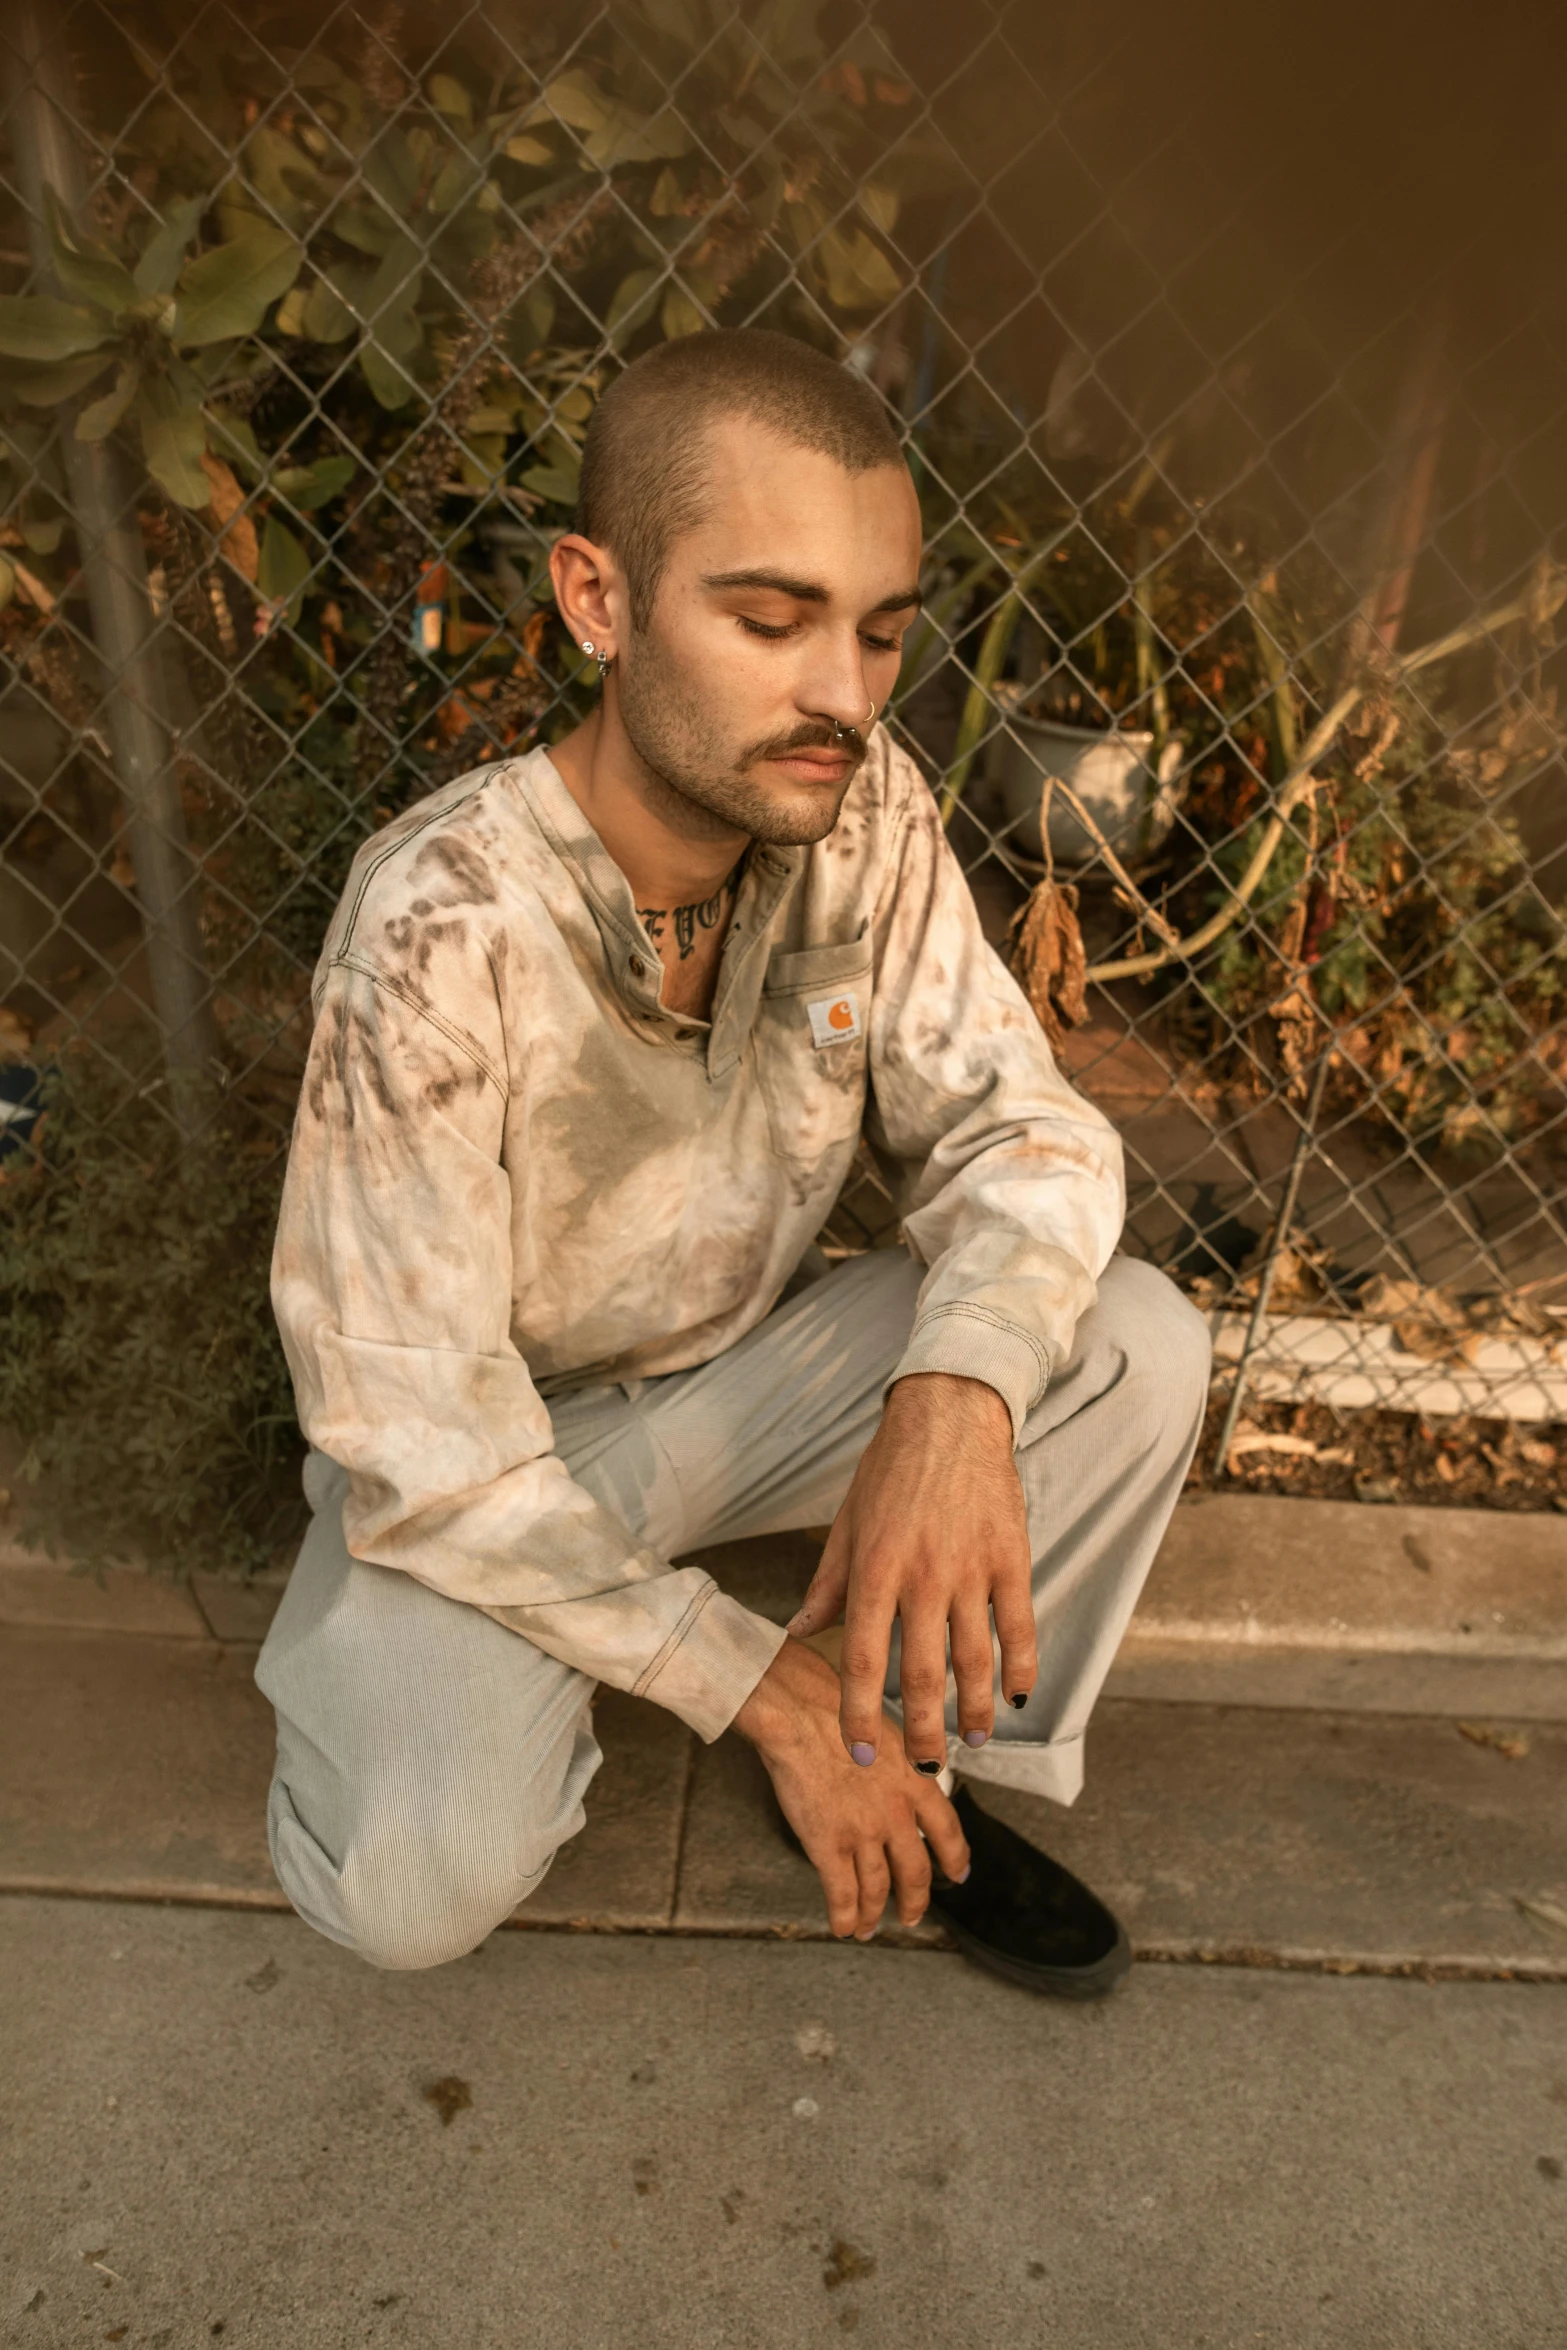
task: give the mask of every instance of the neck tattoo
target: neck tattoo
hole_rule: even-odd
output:
[[[687,959],[694,950],[699,931],[710,931],[718,925],[738,890],[748,857],[748,850],[706,901],[678,906],[672,909],[640,906],[637,910],[650,938],[656,943],[662,942],[666,923],[672,923],[680,961]]]

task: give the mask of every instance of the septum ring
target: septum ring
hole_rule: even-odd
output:
[[[863,727],[867,727],[874,721],[876,706],[873,699],[864,719],[859,723]],[[834,721],[835,734],[840,738],[848,731],[840,721]]]

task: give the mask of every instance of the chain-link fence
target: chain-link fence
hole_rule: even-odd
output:
[[[1395,134],[1334,204],[1299,200],[1321,146],[1264,120],[1256,82],[1174,87],[1140,33],[1098,51],[1033,8],[648,0],[594,11],[542,4],[109,8],[12,0],[3,134],[0,853],[0,1295],[6,1313],[0,1408],[101,1528],[134,1520],[256,1556],[282,1521],[290,1412],[264,1305],[265,1244],[306,1034],[312,958],[354,848],[407,802],[478,762],[560,736],[589,707],[592,668],[553,618],[545,556],[572,509],[584,425],[614,368],[658,338],[761,322],[807,337],[865,373],[899,420],[927,517],[926,600],[888,721],[927,772],[993,941],[1015,959],[1059,1055],[1126,1138],[1130,1247],[1165,1264],[1214,1317],[1229,1466],[1354,1460],[1327,1416],[1369,1406],[1421,1415],[1441,1473],[1440,1415],[1489,1415],[1518,1484],[1556,1459],[1534,1423],[1567,1417],[1563,1219],[1567,849],[1558,718],[1560,290],[1480,221],[1408,235]],[[889,1237],[893,1212],[868,1160],[824,1237],[829,1250]]]

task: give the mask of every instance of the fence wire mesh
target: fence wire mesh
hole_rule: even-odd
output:
[[[1033,8],[656,0],[594,10],[549,5],[54,7],[16,0],[3,128],[0,852],[0,1140],[11,1201],[115,1176],[127,1232],[215,1132],[254,1212],[216,1211],[235,1287],[264,1320],[262,1244],[303,1057],[313,956],[355,847],[409,801],[477,763],[560,737],[591,705],[592,667],[553,617],[545,557],[572,512],[584,426],[613,371],[657,339],[756,322],[805,336],[867,375],[899,422],[926,513],[926,597],[887,721],[929,777],[993,943],[1014,959],[1060,1058],[1126,1139],[1130,1248],[1163,1263],[1214,1318],[1221,1392],[1289,1403],[1538,1421],[1567,1417],[1563,1227],[1567,847],[1559,728],[1561,297],[1477,234],[1413,265],[1364,180],[1355,212],[1290,213],[1293,149],[1216,170],[1213,115],[1164,103],[1146,58],[1082,46]],[[823,1235],[830,1252],[892,1238],[893,1208],[867,1159]]]

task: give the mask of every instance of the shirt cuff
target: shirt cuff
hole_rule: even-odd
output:
[[[708,1744],[725,1731],[765,1673],[788,1637],[784,1629],[756,1615],[710,1582],[654,1661],[637,1681],[633,1694],[646,1697],[680,1717]]]
[[[937,1308],[917,1322],[906,1349],[887,1381],[888,1389],[900,1378],[917,1373],[941,1373],[980,1380],[1000,1394],[1012,1418],[1014,1447],[1021,1441],[1024,1420],[1045,1393],[1052,1364],[1044,1342],[981,1306],[954,1303]]]

